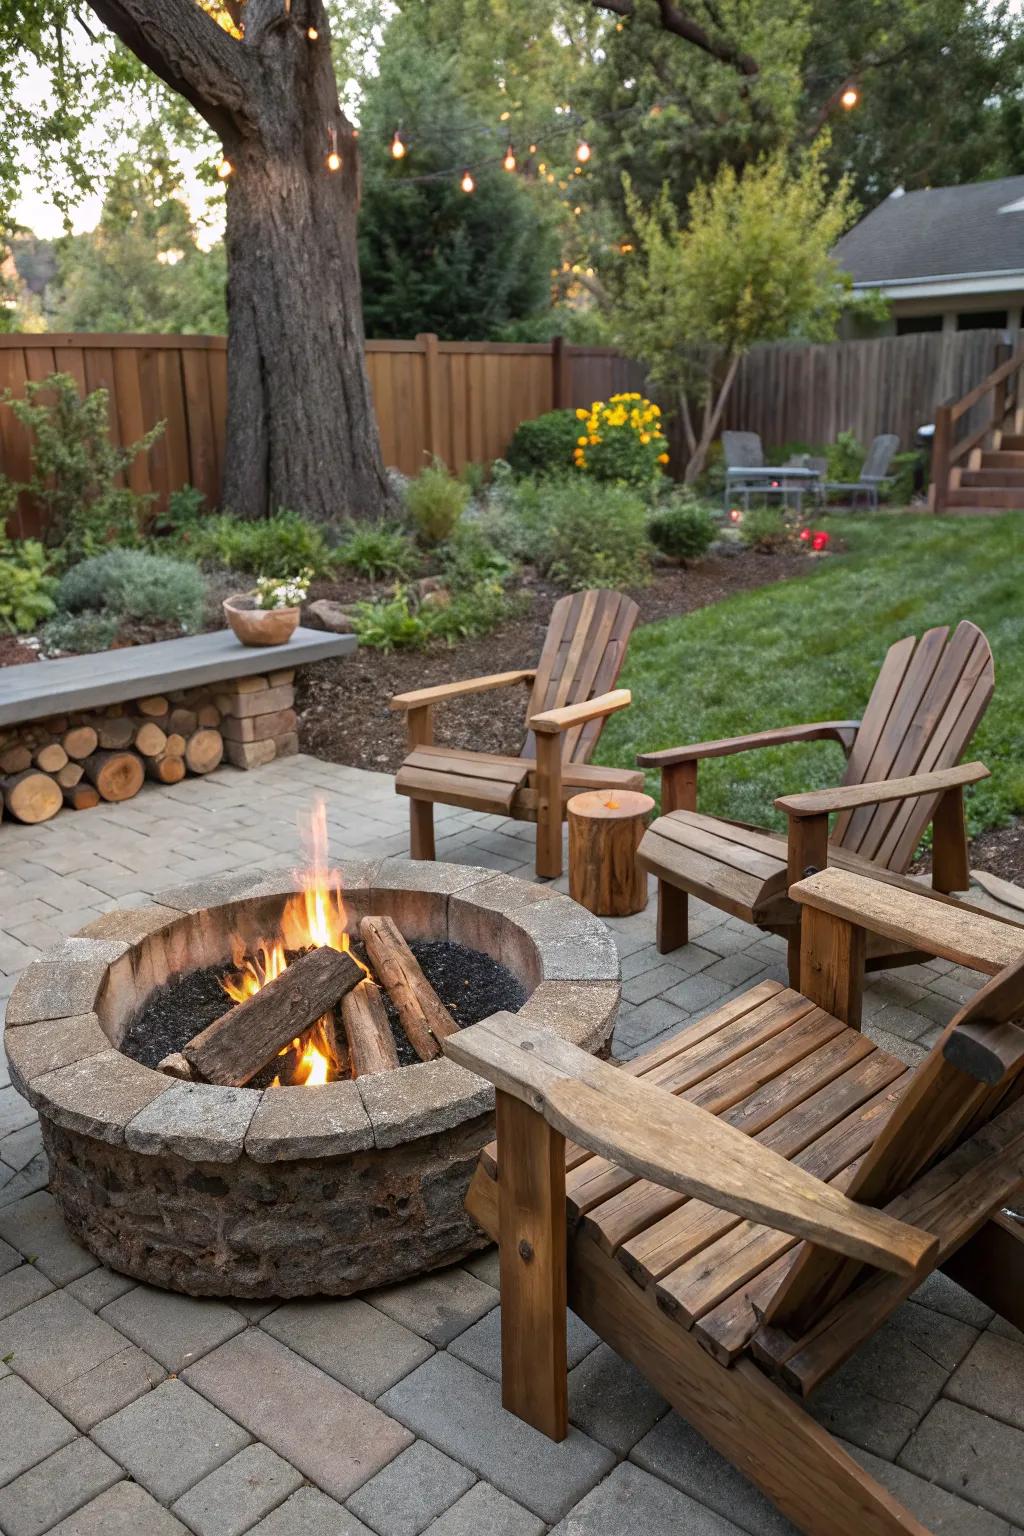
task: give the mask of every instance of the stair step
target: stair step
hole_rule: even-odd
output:
[[[948,504],[953,507],[1024,509],[1024,486],[1018,489],[1008,488],[974,487],[949,491]]]
[[[1024,435],[1018,434],[1004,434],[1001,441],[1001,449],[1013,451],[1024,451]]]
[[[1024,469],[984,468],[986,469],[965,471],[961,474],[961,487],[985,487],[1009,489],[1024,486]]]
[[[985,450],[981,456],[981,469],[1024,469],[1024,451],[1009,450]]]

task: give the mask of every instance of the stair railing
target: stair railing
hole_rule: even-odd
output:
[[[982,446],[991,434],[1004,434],[1007,420],[1012,418],[1011,431],[1024,432],[1024,389],[1021,384],[1021,373],[1024,368],[1024,347],[999,364],[985,379],[957,401],[943,404],[936,409],[932,450],[929,508],[938,515],[948,509],[950,491],[959,487],[960,474],[972,454],[981,455]],[[955,436],[956,424],[986,397],[990,397],[990,411],[982,424],[962,439]]]

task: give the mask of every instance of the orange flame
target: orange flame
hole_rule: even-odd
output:
[[[326,805],[320,798],[306,821],[300,818],[300,833],[306,856],[305,868],[295,872],[301,890],[289,900],[282,915],[280,938],[260,941],[253,955],[247,955],[242,940],[234,940],[231,959],[237,971],[220,982],[224,990],[237,1004],[257,994],[266,984],[281,975],[288,965],[287,954],[325,946],[350,953],[350,944],[339,871],[329,868]],[[285,1057],[292,1049],[300,1054],[292,1082],[310,1087],[328,1082],[332,1063],[325,1049],[322,1018],[306,1035],[278,1053]],[[272,1086],[280,1086],[280,1077],[275,1077]],[[368,976],[370,971],[357,960]]]

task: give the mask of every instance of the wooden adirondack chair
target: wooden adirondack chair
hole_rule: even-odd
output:
[[[537,823],[536,872],[541,877],[556,878],[562,871],[562,824],[567,800],[580,789],[641,789],[642,772],[591,766],[589,760],[608,715],[630,704],[629,690],[614,689],[638,612],[637,603],[613,590],[590,590],[564,597],[554,605],[538,668],[503,673],[393,696],[390,708],[406,713],[409,751],[396,777],[396,792],[410,797],[410,855],[415,859],[434,859],[433,804],[438,802]],[[520,756],[514,757],[433,745],[433,705],[466,694],[523,683],[532,685],[526,716],[526,735]]]
[[[787,888],[812,868],[836,865],[918,891],[920,886],[904,877],[926,826],[934,826],[932,889],[940,893],[965,890],[969,884],[962,787],[988,775],[980,762],[956,769],[994,690],[994,666],[988,640],[977,626],[964,620],[950,638],[947,626],[930,629],[919,639],[909,635],[889,648],[862,720],[819,722],[642,754],[637,764],[661,769],[662,816],[651,825],[639,846],[640,863],[659,878],[657,947],[664,953],[688,942],[688,898],[691,893],[719,908],[790,940],[790,982],[796,986],[799,973],[799,910]],[[789,817],[788,837],[697,812],[697,774],[700,761],[787,742],[838,739],[849,757],[841,788],[782,797],[774,803]],[[919,957],[873,936],[864,957],[868,969],[908,963]],[[829,814],[838,814],[830,835]]]
[[[834,868],[794,885],[792,897],[804,906],[801,991],[765,982],[619,1069],[530,1024],[528,1011],[497,1015],[442,1042],[446,1054],[497,1087],[497,1141],[482,1155],[466,1206],[499,1245],[502,1310],[502,1388],[505,1407],[556,1440],[567,1434],[566,1305],[645,1374],[673,1407],[809,1536],[928,1536],[924,1528],[808,1415],[793,1393],[807,1395],[879,1328],[922,1279],[939,1266],[1018,1326],[1024,1325],[1024,1222],[1002,1208],[1024,1194],[1024,931]],[[842,1009],[855,933],[866,929],[985,971],[994,977],[956,1017],[922,1064],[912,1071],[851,1027]]]

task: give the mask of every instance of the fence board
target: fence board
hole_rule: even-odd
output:
[[[742,361],[723,425],[760,433],[767,446],[793,441],[825,444],[847,429],[864,441],[883,431],[896,431],[905,447],[942,401],[960,397],[991,371],[1004,331],[931,333],[820,345],[783,344],[757,349]],[[219,501],[227,404],[226,344],[224,338],[160,335],[0,335],[0,388],[22,393],[26,379],[43,379],[56,368],[73,376],[81,389],[108,389],[112,437],[121,444],[135,440],[160,419],[168,422],[164,437],[131,472],[134,486],[155,492],[161,505],[171,491],[190,481],[215,507]],[[550,409],[556,396],[557,349],[551,344],[438,342],[419,336],[415,340],[368,342],[367,363],[385,462],[413,475],[423,466],[434,442],[456,471],[468,461],[488,462],[505,453],[517,424]],[[610,348],[562,348],[569,406],[585,405],[618,392],[645,389],[644,369]],[[20,480],[30,472],[30,441],[9,410],[0,410],[0,471]],[[11,529],[22,537],[41,531],[40,511],[22,500]],[[673,469],[682,463],[680,433],[670,431]],[[968,417],[963,424],[964,435],[975,425]]]

